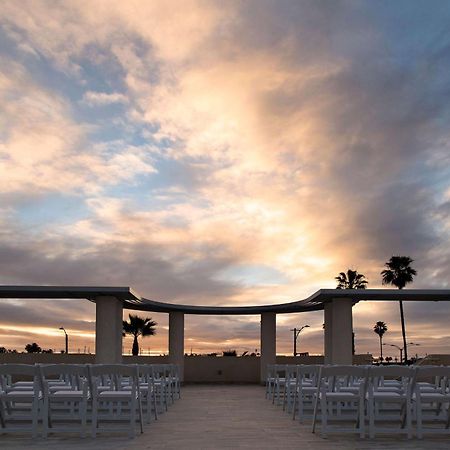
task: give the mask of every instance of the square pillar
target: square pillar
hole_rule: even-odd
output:
[[[184,381],[184,313],[178,312],[170,312],[169,315],[169,359],[170,363],[179,365],[179,371],[180,381]]]
[[[261,346],[260,369],[260,379],[261,383],[266,383],[267,365],[276,363],[276,313],[261,313]]]
[[[324,304],[324,364],[332,364],[332,331],[333,327],[332,316],[332,308],[333,306],[331,302],[329,302]]]
[[[353,300],[346,298],[337,298],[326,304],[325,309],[325,364],[331,364],[350,365],[353,363],[352,346],[352,312]]]
[[[96,325],[95,348],[95,362],[98,364],[113,364],[122,363],[122,354],[123,306],[122,302],[115,297],[105,296],[94,298],[96,305]]]

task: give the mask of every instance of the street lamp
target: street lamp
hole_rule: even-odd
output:
[[[409,345],[420,346],[420,344],[411,342],[410,342],[406,345]],[[418,358],[418,353],[416,353],[415,358],[416,356],[416,361]]]
[[[403,348],[400,347],[394,344],[389,344],[385,343],[382,345],[386,345],[391,346],[397,348],[400,352],[400,361],[402,364],[403,358]]]
[[[64,331],[65,335],[65,353],[68,354],[68,335],[64,327],[62,325],[59,329]]]
[[[291,330],[289,330],[293,332],[293,355],[296,356],[297,356],[297,340],[300,333],[304,328],[311,327],[308,325],[304,325],[299,329],[295,328]]]

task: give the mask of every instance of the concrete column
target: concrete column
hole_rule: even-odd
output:
[[[103,296],[94,298],[96,305],[96,335],[95,342],[96,352],[95,361],[99,364],[111,364],[122,363],[122,334],[123,306],[122,302],[115,297]]]
[[[329,364],[339,364],[350,365],[353,363],[352,348],[352,313],[353,299],[342,298],[340,299],[334,299],[325,306],[325,361]]]
[[[170,362],[179,366],[180,377],[180,381],[184,381],[184,314],[180,312],[170,312],[169,315],[169,358]]]
[[[329,302],[324,304],[324,364],[331,364],[332,358],[332,331],[333,327],[332,316],[332,308],[333,306],[331,302]]]
[[[260,380],[262,384],[266,381],[267,365],[276,363],[276,313],[261,313],[261,346],[260,369]]]

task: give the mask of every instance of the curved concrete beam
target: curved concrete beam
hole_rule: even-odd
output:
[[[334,299],[351,299],[355,303],[359,301],[450,301],[450,290],[426,289],[377,289],[355,290],[323,289],[319,290],[306,299],[287,303],[258,306],[209,306],[187,305],[168,303],[147,299],[140,296],[129,287],[64,286],[0,286],[0,298],[66,298],[84,298],[93,301],[99,297],[114,297],[123,302],[123,307],[128,309],[167,313],[174,312],[181,312],[186,314],[205,315],[255,315],[265,313],[290,313],[323,310],[325,304]]]

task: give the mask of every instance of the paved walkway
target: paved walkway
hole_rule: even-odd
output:
[[[30,438],[11,435],[0,436],[0,449],[4,450],[29,448],[42,450],[46,449],[71,450],[77,449],[88,450],[99,449],[118,450],[142,450],[146,449],[165,450],[195,450],[244,449],[268,450],[287,449],[322,450],[327,449],[339,450],[400,449],[413,449],[446,450],[450,449],[450,437],[430,437],[421,442],[415,439],[410,441],[399,437],[386,437],[362,440],[356,437],[345,435],[332,436],[327,439],[323,439],[311,433],[309,425],[302,425],[293,421],[290,416],[264,398],[264,389],[259,386],[185,386],[182,392],[183,398],[175,403],[158,421],[146,426],[144,434],[134,439],[121,436],[100,436],[96,439],[67,436],[51,436],[48,440],[38,439],[34,441]]]

